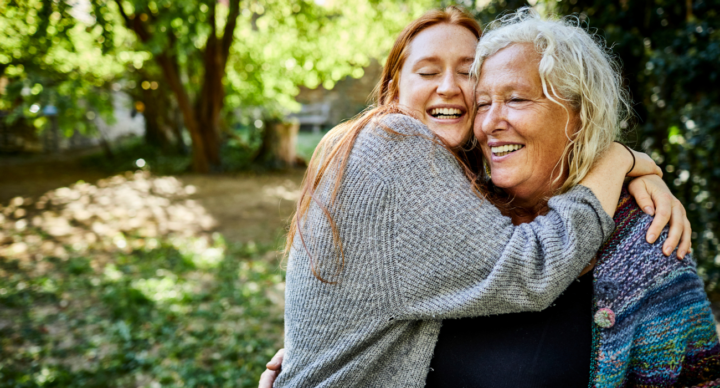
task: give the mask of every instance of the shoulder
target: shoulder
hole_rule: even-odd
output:
[[[429,128],[420,121],[410,116],[402,114],[386,114],[372,119],[365,127],[362,131],[357,140],[358,144],[370,143],[374,146],[381,146],[399,148],[410,148],[411,144],[407,144],[418,140],[431,144],[437,138]]]
[[[632,196],[624,189],[619,202],[614,219],[617,229],[598,253],[598,261],[595,269],[596,287],[596,297],[622,310],[621,306],[628,306],[641,299],[655,293],[659,289],[669,290],[694,289],[704,296],[702,281],[697,273],[695,260],[688,254],[684,260],[677,260],[672,254],[669,258],[662,253],[662,245],[667,238],[668,229],[666,226],[661,236],[655,243],[651,244],[646,241],[646,233],[654,217],[644,213],[639,207]],[[679,288],[667,287],[680,282],[685,285]]]
[[[369,123],[358,136],[353,151],[350,162],[354,164],[364,165],[376,171],[381,175],[389,176],[395,180],[400,174],[407,176],[423,175],[425,170],[449,169],[461,171],[455,158],[440,142],[434,133],[425,125],[415,118],[401,114],[390,114],[378,118]]]
[[[383,117],[378,120],[379,125],[384,126],[401,134],[408,135],[424,135],[433,139],[434,135],[427,126],[417,119],[407,115],[401,114],[390,114]]]
[[[598,253],[598,265],[607,270],[622,270],[631,265],[636,271],[640,267],[644,272],[659,273],[659,269],[677,269],[695,265],[693,259],[680,261],[666,256],[662,253],[662,245],[667,238],[668,226],[664,228],[662,233],[655,243],[651,244],[646,241],[646,233],[654,218],[643,212],[628,191],[624,188],[619,201],[614,218],[616,229],[606,243]]]

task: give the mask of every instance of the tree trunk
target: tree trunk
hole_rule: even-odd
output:
[[[172,148],[170,129],[167,123],[166,116],[170,113],[167,105],[168,96],[161,90],[149,90],[141,90],[142,99],[144,106],[143,116],[145,121],[145,139],[146,143],[166,149]]]
[[[155,60],[162,70],[163,76],[176,97],[178,106],[182,113],[184,123],[190,134],[192,141],[192,166],[194,171],[202,173],[208,172],[214,167],[220,167],[220,141],[219,120],[225,94],[222,82],[225,75],[225,68],[237,21],[240,12],[239,7],[240,0],[230,0],[228,17],[222,38],[218,38],[215,17],[215,2],[210,2],[210,14],[208,18],[211,29],[203,54],[204,70],[204,80],[198,100],[193,104],[181,79],[177,58],[168,50],[155,55]],[[140,17],[131,16],[126,13],[121,0],[114,0],[118,4],[118,9],[128,28],[134,31],[141,40],[147,43],[151,38],[151,34]],[[171,47],[176,38],[171,31],[167,31]]]
[[[219,42],[213,31],[207,42],[204,54],[204,78],[201,91],[198,99],[196,102],[196,109],[198,120],[201,125],[202,135],[205,147],[205,156],[211,166],[219,167],[221,162],[219,153],[220,145],[220,130],[219,125],[220,117],[225,95],[222,80],[225,74],[225,68],[219,48]]]
[[[292,123],[270,122],[266,124],[261,145],[261,146],[254,160],[256,162],[267,165],[268,167],[277,168],[291,167],[297,165],[297,156],[296,152],[297,142],[297,137],[299,129],[299,123]]]
[[[165,54],[159,54],[156,58],[163,71],[164,75],[175,95],[180,109],[183,115],[183,121],[190,134],[192,141],[192,165],[195,172],[206,173],[210,171],[210,163],[207,157],[205,149],[206,147],[200,124],[197,119],[196,115],[189,97],[183,85],[173,61]]]

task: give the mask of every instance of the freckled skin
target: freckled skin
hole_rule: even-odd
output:
[[[475,119],[474,132],[490,165],[493,183],[515,197],[515,204],[527,209],[532,209],[564,182],[567,177],[567,161],[564,175],[555,185],[551,185],[553,180],[559,173],[560,167],[558,163],[567,144],[566,126],[568,135],[574,133],[578,120],[577,115],[566,105],[567,110],[544,95],[538,68],[541,57],[531,44],[515,44],[502,49],[484,61],[477,88],[478,111]],[[522,144],[526,147],[503,157],[492,156],[489,145],[494,142]]]
[[[475,54],[477,40],[473,33],[464,27],[448,24],[440,24],[425,29],[412,39],[409,45],[409,54],[400,72],[399,89],[399,104],[414,111],[429,128],[452,145],[456,145],[465,140],[470,134],[473,104],[472,98],[473,86],[469,76],[470,67]],[[439,104],[449,104],[465,113],[458,119],[438,119],[430,115],[428,109]]]

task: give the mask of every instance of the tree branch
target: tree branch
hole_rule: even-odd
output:
[[[146,42],[151,39],[151,35],[144,27],[141,20],[133,15],[133,17],[131,17],[125,13],[121,0],[114,0],[118,6],[119,11],[121,15],[125,21],[127,28],[133,30],[142,42]]]
[[[234,31],[237,25],[237,19],[240,13],[240,0],[230,0],[230,8],[222,39],[221,52],[221,59],[223,64],[225,64],[229,55],[229,51],[234,37]]]
[[[120,13],[125,22],[127,28],[133,29],[132,28],[132,22],[131,20],[125,12],[123,7],[122,4],[121,0],[115,0],[116,3],[118,7]]]

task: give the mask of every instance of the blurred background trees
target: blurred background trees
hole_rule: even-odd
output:
[[[23,119],[31,120],[39,131],[46,130],[47,116],[39,109],[49,105],[61,113],[61,126],[66,132],[75,126],[84,133],[94,128],[97,114],[112,122],[112,90],[126,92],[134,98],[132,109],[146,115],[146,140],[169,149],[184,150],[183,133],[188,133],[192,151],[192,170],[199,172],[221,170],[220,146],[232,136],[232,129],[240,127],[269,131],[273,129],[265,123],[281,120],[290,112],[300,108],[293,98],[299,86],[332,88],[336,82],[347,76],[360,78],[372,58],[381,58],[403,26],[426,9],[432,2],[419,0],[408,2],[384,0],[368,2],[342,1],[276,1],[272,0],[232,1],[81,1],[73,4],[49,0],[2,0],[1,31],[0,62],[3,91],[0,95],[0,110],[7,112],[6,125],[19,125]]]

